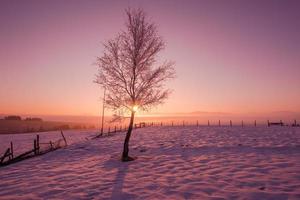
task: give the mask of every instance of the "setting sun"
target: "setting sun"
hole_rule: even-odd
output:
[[[138,111],[138,105],[134,105],[132,109],[135,113],[136,112]]]

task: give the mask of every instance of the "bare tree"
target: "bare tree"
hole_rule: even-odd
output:
[[[106,88],[107,94],[106,101],[106,105],[115,111],[122,110],[126,110],[131,113],[130,122],[124,143],[124,147],[122,157],[122,161],[129,161],[134,159],[128,156],[129,150],[129,142],[134,122],[135,112],[139,109],[144,111],[148,111],[152,107],[157,105],[163,103],[170,93],[170,90],[164,89],[166,80],[176,77],[172,62],[165,62],[158,64],[157,59],[158,53],[164,49],[165,45],[162,39],[157,33],[157,29],[154,23],[149,22],[143,10],[139,9],[135,10],[128,9],[126,12],[126,29],[117,35],[115,38],[108,41],[104,44],[104,53],[97,61],[99,72],[98,71],[96,82]]]

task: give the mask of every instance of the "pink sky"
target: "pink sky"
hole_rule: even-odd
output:
[[[176,62],[177,79],[167,84],[174,91],[167,103],[152,111],[162,113],[204,111],[210,112],[255,113],[279,111],[300,112],[300,2],[296,0],[279,1],[275,0],[252,1],[132,1],[8,1],[0,1],[0,85],[0,114],[87,115],[98,115],[101,110],[100,98],[103,92],[93,81],[97,68],[93,64],[98,56],[102,54],[102,43],[113,37],[124,28],[124,10],[130,6],[143,8],[151,18],[158,25],[159,31],[167,43],[167,47],[161,56]]]

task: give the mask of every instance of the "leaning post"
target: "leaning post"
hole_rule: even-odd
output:
[[[61,134],[65,143],[65,146],[69,145],[67,143],[67,141],[64,135],[62,130],[61,129]]]

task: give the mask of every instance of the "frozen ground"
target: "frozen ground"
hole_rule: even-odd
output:
[[[119,133],[113,136],[81,142],[45,155],[20,162],[0,169],[0,199],[137,199],[251,199],[255,200],[262,199],[300,199],[300,128],[284,127],[188,127],[155,127],[135,130],[132,136],[130,154],[139,157],[135,161],[127,163],[120,163],[119,158],[125,133]]]
[[[48,143],[51,141],[56,141],[63,138],[62,137],[60,131],[51,131],[47,132],[38,132],[32,133],[10,134],[0,134],[0,157],[6,150],[6,149],[10,147],[10,142],[13,142],[14,153],[15,155],[19,155],[29,150],[33,149],[33,142],[35,138],[36,140],[36,135],[40,135],[41,148],[44,148],[49,147],[49,144],[45,144],[43,143]],[[72,144],[87,140],[88,139],[95,135],[96,135],[96,130],[91,131],[85,130],[65,130],[63,132],[68,144]]]

